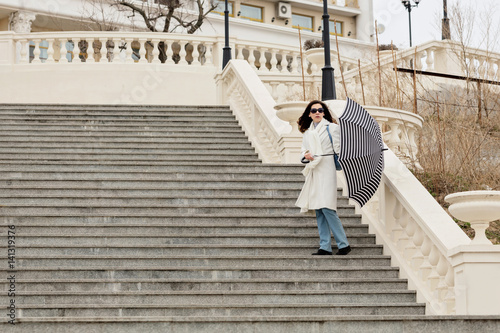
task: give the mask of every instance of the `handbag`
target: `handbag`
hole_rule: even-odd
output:
[[[329,130],[329,126],[326,126],[327,131],[332,145],[334,160],[336,170],[338,171],[342,170],[342,168],[338,160],[338,155],[335,151],[333,146],[333,142],[331,134]]]

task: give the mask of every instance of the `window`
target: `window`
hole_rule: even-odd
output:
[[[217,3],[217,7],[211,12],[216,13],[222,15],[224,15],[225,7],[225,1],[223,1],[219,0]],[[233,6],[234,8],[234,2],[232,1],[228,1],[228,9],[229,15],[230,17],[234,17]]]
[[[329,21],[329,30],[330,34],[335,35],[335,22],[336,24],[336,28],[338,37],[339,36],[343,36],[343,22],[337,22],[339,21],[333,22],[335,21]]]
[[[298,28],[306,30],[313,31],[313,18],[311,17],[292,13],[292,27],[294,28]]]
[[[243,19],[247,19],[252,21],[263,22],[263,8],[249,5],[241,4],[240,7],[240,12],[237,14]]]

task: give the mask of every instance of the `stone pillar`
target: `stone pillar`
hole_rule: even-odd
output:
[[[455,278],[456,315],[500,315],[500,307],[498,303],[500,298],[500,288],[497,287],[500,280],[500,246],[496,245],[466,245],[452,249],[449,253],[454,270]]]
[[[32,12],[22,11],[18,11],[11,14],[9,20],[9,30],[18,33],[27,33],[31,32],[31,27],[33,22],[36,18],[36,14]]]

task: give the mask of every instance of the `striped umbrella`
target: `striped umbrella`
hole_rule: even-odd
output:
[[[349,197],[359,204],[362,207],[373,195],[379,186],[384,165],[384,161],[383,150],[385,150],[379,126],[372,116],[360,105],[347,97],[347,104],[345,110],[339,118],[341,133],[340,139],[341,145],[341,151],[339,155],[339,161],[343,169],[347,183]]]

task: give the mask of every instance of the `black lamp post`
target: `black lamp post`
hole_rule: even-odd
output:
[[[229,17],[228,4],[228,0],[225,0],[224,22],[225,28],[225,45],[223,48],[223,59],[222,68],[223,70],[231,58],[231,49],[229,45]]]
[[[327,0],[323,0],[323,10],[324,10],[322,18],[323,18],[323,35],[324,51],[325,65],[322,69],[322,101],[336,99],[336,95],[334,77],[334,70],[331,65],[330,46],[329,20],[328,7]]]
[[[412,47],[412,43],[411,24],[411,11],[413,7],[418,7],[418,6],[421,1],[422,0],[412,0],[414,1],[408,0],[401,0],[402,3],[405,8],[407,9],[409,17],[409,31],[410,43],[410,47]]]
[[[442,40],[451,39],[450,25],[450,21],[447,15],[448,11],[447,8],[447,0],[443,0],[443,11],[442,30]]]

